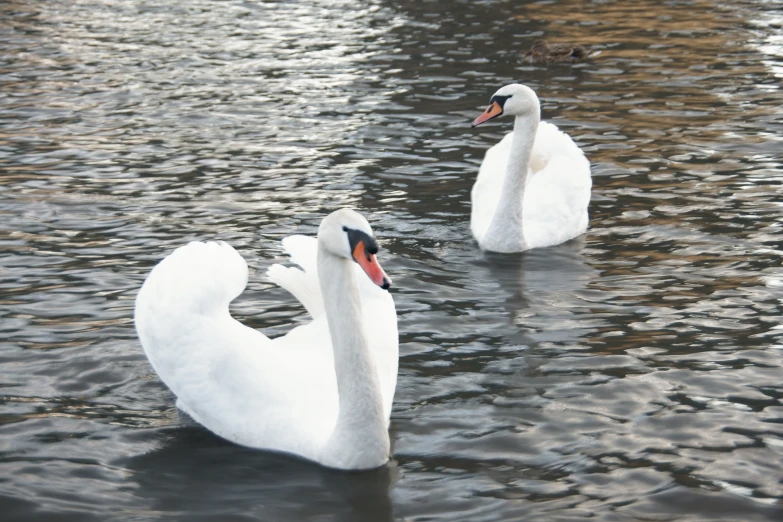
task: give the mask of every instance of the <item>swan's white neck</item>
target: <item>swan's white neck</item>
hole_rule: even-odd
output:
[[[483,241],[487,249],[497,252],[518,252],[526,249],[526,244],[523,229],[523,208],[525,189],[530,169],[529,165],[536,134],[541,116],[537,113],[516,117],[508,163],[499,202]]]
[[[318,252],[318,272],[332,343],[339,398],[339,411],[336,425],[326,445],[324,453],[331,460],[322,462],[326,466],[355,469],[379,467],[388,460],[390,445],[386,421],[384,417],[379,383],[370,354],[361,314],[359,293],[354,276],[353,261],[333,255],[319,243]]]

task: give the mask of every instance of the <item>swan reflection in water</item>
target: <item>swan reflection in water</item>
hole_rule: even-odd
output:
[[[199,513],[207,519],[248,516],[253,520],[311,520],[330,514],[333,520],[356,521],[370,520],[383,522],[393,520],[389,491],[399,474],[394,460],[377,469],[350,473],[330,469],[287,455],[250,449],[228,443],[191,422],[191,426],[163,429],[164,441],[159,449],[130,459],[121,465],[131,472],[136,485],[135,495],[141,499],[149,510],[166,512]]]
[[[557,325],[556,315],[566,313],[570,315],[585,302],[578,296],[598,274],[598,270],[590,265],[581,253],[590,232],[553,247],[530,250],[514,254],[502,254],[491,252],[482,252],[469,262],[475,267],[470,276],[475,286],[492,285],[503,290],[506,295],[503,305],[509,324],[517,330],[525,324],[525,317],[539,317],[542,324]]]
[[[586,305],[585,297],[590,283],[598,277],[598,270],[588,264],[581,253],[587,238],[583,235],[560,245],[513,254],[482,253],[473,260],[472,286],[477,287],[485,286],[503,290],[506,297],[499,304],[504,311],[505,325],[494,327],[491,333],[494,343],[499,343],[495,364],[503,366],[514,365],[512,373],[503,372],[506,384],[511,385],[512,381],[517,381],[520,387],[527,387],[525,381],[528,369],[547,362],[548,356],[540,357],[538,352],[533,351],[544,343],[548,345],[571,346],[581,344],[594,329],[580,320],[578,311]]]

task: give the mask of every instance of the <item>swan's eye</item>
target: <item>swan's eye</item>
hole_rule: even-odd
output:
[[[500,95],[496,95],[491,98],[490,103],[491,105],[493,102],[498,104],[501,108],[503,108],[506,101],[512,97],[513,95],[502,96]]]
[[[363,244],[363,249],[368,260],[370,255],[376,254],[378,251],[378,245],[374,238],[368,234],[359,230],[352,229],[344,226],[343,229],[346,233],[348,237],[349,245],[351,252],[354,252],[359,243]]]

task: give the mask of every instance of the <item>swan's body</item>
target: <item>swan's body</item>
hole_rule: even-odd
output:
[[[471,193],[471,231],[482,249],[497,252],[518,252],[534,248],[556,245],[583,234],[588,226],[588,208],[592,183],[589,163],[582,152],[571,139],[554,125],[540,121],[540,108],[538,99],[532,90],[523,85],[513,84],[502,88],[493,96],[487,111],[474,121],[474,126],[503,114],[515,115],[514,131],[505,136],[502,141],[487,151]]]
[[[314,319],[273,340],[231,318],[228,306],[246,287],[248,270],[244,259],[226,243],[191,243],[174,251],[154,268],[137,296],[135,315],[136,328],[145,351],[158,375],[178,397],[177,405],[213,433],[243,446],[292,453],[330,467],[345,469],[366,469],[383,465],[389,457],[388,427],[397,374],[398,346],[396,313],[391,295],[384,290],[390,283],[374,258],[377,250],[367,221],[354,211],[340,210],[324,219],[317,238],[293,236],[282,241],[285,248],[302,270],[275,265],[268,270],[271,279],[300,299]]]

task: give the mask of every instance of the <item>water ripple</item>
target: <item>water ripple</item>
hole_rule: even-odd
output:
[[[6,2],[0,6],[0,382],[0,508],[8,521],[75,517],[81,520],[499,520],[544,519],[779,520],[783,498],[783,388],[783,284],[780,192],[783,185],[780,15],[775,2],[581,2],[566,0],[545,3],[469,2],[356,1],[264,2],[197,0],[180,5],[104,0],[69,0],[55,3]],[[287,294],[264,279],[266,266],[284,260],[278,239],[293,233],[312,234],[327,211],[343,205],[360,207],[370,213],[395,290],[401,337],[400,374],[391,427],[395,458],[386,468],[357,475],[337,473],[291,459],[228,445],[178,415],[171,394],[148,366],[132,326],[133,299],[147,272],[166,252],[192,239],[224,238],[246,256],[252,273],[248,289],[231,307],[237,319],[274,336],[307,318]],[[590,230],[583,239],[518,256],[482,254],[469,235],[469,193],[485,150],[509,130],[508,122],[472,131],[468,125],[498,87],[514,80],[531,85],[541,96],[543,116],[571,134],[592,162],[594,181]],[[541,37],[590,44],[602,51],[591,64],[545,67],[521,61],[532,39]]]

